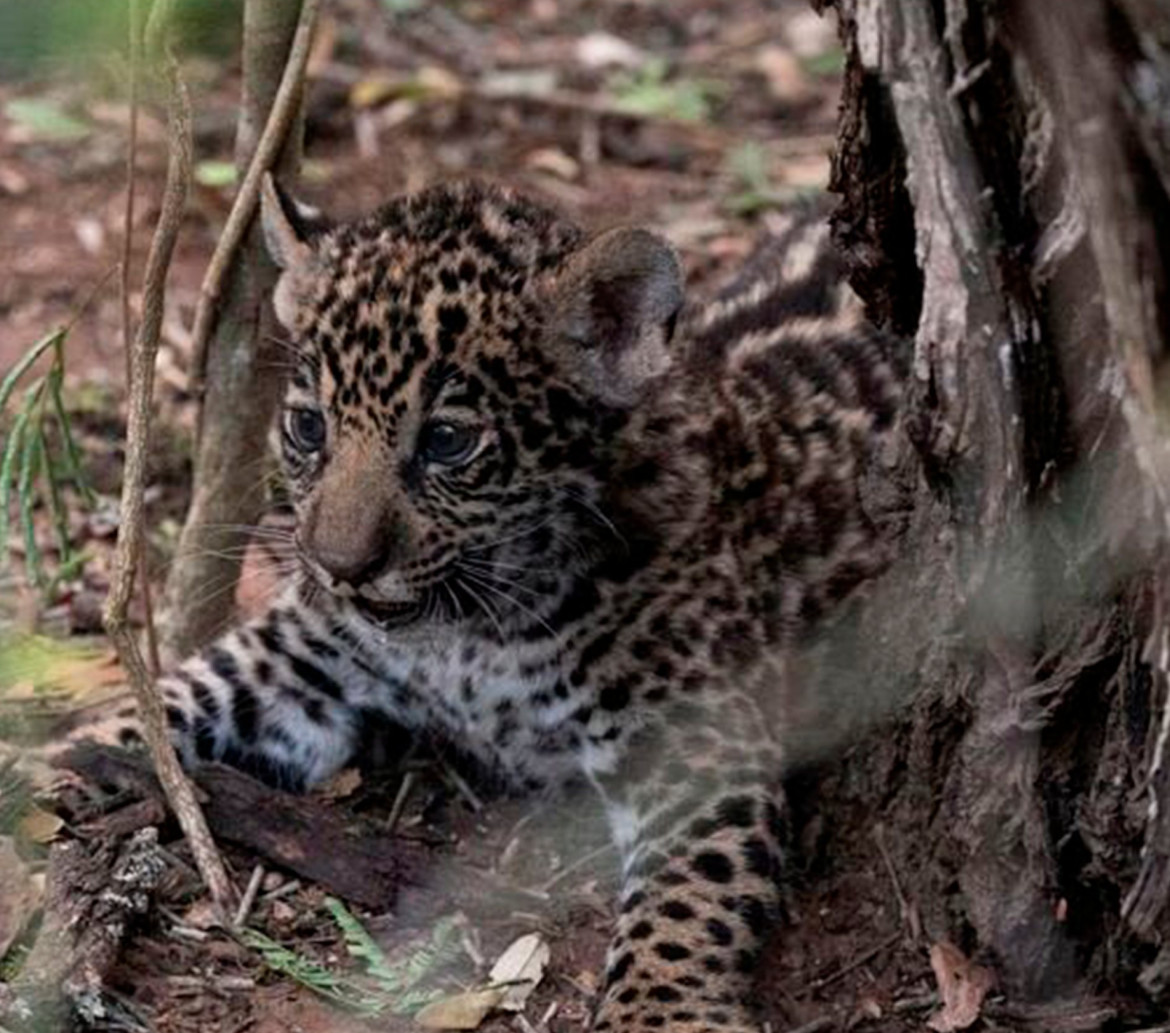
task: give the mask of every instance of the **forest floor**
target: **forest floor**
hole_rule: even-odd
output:
[[[391,193],[472,172],[526,189],[590,226],[642,220],[677,244],[696,290],[707,289],[745,257],[775,208],[819,192],[827,184],[841,59],[833,28],[797,0],[673,1],[507,0],[433,4],[400,0],[347,0],[330,6],[313,59],[303,195],[338,217],[369,209]],[[161,826],[171,868],[149,914],[137,924],[108,980],[106,1029],[215,1033],[410,1029],[385,981],[418,979],[411,994],[449,994],[480,985],[505,946],[533,933],[551,952],[545,975],[522,1013],[489,1014],[482,1030],[581,1030],[594,1003],[613,906],[617,864],[590,798],[517,802],[496,795],[439,748],[425,748],[382,772],[347,772],[312,800],[335,814],[346,836],[322,842],[288,830],[294,846],[344,869],[353,844],[383,843],[416,859],[401,883],[362,900],[281,854],[228,842],[227,859],[240,889],[259,871],[246,927],[270,939],[267,948],[214,925],[175,828]],[[124,69],[95,54],[60,59],[51,51],[37,62],[0,70],[0,366],[5,371],[46,331],[68,321],[66,392],[99,505],[69,513],[70,544],[86,557],[45,592],[24,588],[14,576],[0,591],[0,732],[40,735],[66,710],[89,705],[120,678],[96,632],[108,576],[121,457],[123,360],[116,270],[122,238],[128,108]],[[853,856],[819,857],[823,829],[807,820],[794,844],[785,923],[762,968],[758,999],[772,1031],[921,1029],[940,1006],[926,936],[915,918],[913,873],[894,871],[870,816],[860,816]],[[184,65],[195,100],[198,178],[171,273],[158,384],[160,424],[149,489],[152,567],[160,582],[186,501],[194,407],[186,391],[189,333],[199,282],[232,197],[230,163],[239,82],[232,31],[214,25]],[[0,979],[16,970],[36,930],[18,928],[34,911],[48,839],[107,835],[139,797],[124,787],[71,791],[28,807],[6,806],[0,770],[0,884],[33,877],[24,903],[0,902]],[[159,110],[149,97],[141,116],[132,266],[139,277],[158,208],[165,156]],[[380,946],[383,983],[347,945],[329,894],[336,894]],[[242,610],[259,605],[271,587],[259,553],[251,558],[239,599]],[[59,558],[46,508],[36,510],[36,533],[50,570]],[[18,571],[24,546],[15,530],[10,544]],[[980,1022],[995,1027],[993,999]],[[31,631],[68,643],[60,651]]]

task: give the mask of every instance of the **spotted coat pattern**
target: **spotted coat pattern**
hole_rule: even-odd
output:
[[[738,281],[707,305],[685,307],[678,263],[666,242],[645,230],[626,229],[590,236],[518,195],[477,185],[443,186],[394,201],[367,219],[336,227],[320,226],[269,184],[263,214],[270,249],[285,270],[274,301],[297,358],[278,437],[297,514],[297,574],[268,613],[228,633],[162,681],[176,741],[187,763],[218,757],[292,788],[324,780],[353,756],[372,717],[441,730],[520,787],[550,786],[583,773],[603,795],[623,861],[623,888],[595,1030],[739,1031],[755,1028],[747,1001],[756,957],[777,908],[782,727],[775,720],[786,660],[815,622],[887,564],[889,548],[859,503],[858,477],[897,430],[902,373],[896,347],[863,325],[837,284],[823,224],[798,220],[751,261]]]

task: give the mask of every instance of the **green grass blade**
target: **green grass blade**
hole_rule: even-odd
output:
[[[5,408],[19,380],[28,370],[49,348],[58,346],[64,339],[67,331],[63,328],[58,328],[47,335],[34,344],[8,373],[0,384],[0,412]]]
[[[64,372],[59,359],[49,374],[49,382],[50,394],[68,466],[69,476],[87,506],[93,507],[96,503],[96,498],[85,474],[81,453],[73,436],[71,422],[65,406],[62,392],[63,386]]]
[[[28,422],[28,413],[23,411],[16,416],[6,442],[2,461],[0,461],[0,568],[6,568],[8,564],[8,553],[7,544],[10,527],[10,513],[16,463]]]
[[[51,517],[58,546],[61,564],[68,564],[72,558],[72,550],[70,541],[67,515],[61,490],[61,477],[52,453],[49,448],[44,423],[41,427],[41,447],[43,474],[47,484],[47,496]]]
[[[43,587],[43,575],[42,558],[36,541],[35,524],[33,513],[35,505],[34,484],[43,454],[43,438],[37,426],[29,425],[25,431],[18,475],[18,504],[26,554],[25,565],[29,580],[38,587]]]

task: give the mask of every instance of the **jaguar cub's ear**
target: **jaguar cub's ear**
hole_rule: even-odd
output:
[[[671,360],[669,345],[684,298],[682,269],[673,247],[663,238],[643,228],[613,228],[595,237],[568,259],[566,268],[558,278],[554,303],[554,331],[563,360],[602,400],[619,405],[634,404],[646,382],[667,369]]]
[[[294,313],[298,276],[310,270],[314,260],[310,239],[312,235],[326,228],[326,223],[317,210],[299,203],[280,187],[271,174],[265,174],[261,190],[261,223],[267,250],[274,263],[283,271],[273,296],[274,309],[279,320],[291,328]]]

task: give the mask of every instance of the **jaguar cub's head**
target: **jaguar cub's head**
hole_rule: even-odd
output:
[[[621,429],[670,365],[669,343],[683,299],[681,269],[671,246],[648,230],[627,227],[588,237],[547,210],[508,192],[475,184],[442,186],[396,200],[366,219],[335,227],[322,226],[269,182],[264,189],[262,220],[269,249],[282,272],[273,303],[297,356],[280,425],[281,451],[298,513],[300,550],[311,578],[383,624],[474,612],[515,619],[556,588],[541,577],[561,578],[591,558],[612,527],[600,504]]]

